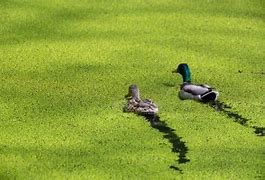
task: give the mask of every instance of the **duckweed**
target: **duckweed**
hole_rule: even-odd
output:
[[[167,0],[134,1],[92,0],[71,1],[61,0],[9,0],[0,2],[0,80],[0,179],[223,179],[264,179],[265,159],[265,138],[254,133],[264,134],[265,121],[264,110],[265,26],[265,5],[263,0],[207,1],[203,0],[191,1],[179,0],[175,1]],[[159,106],[159,116],[181,138],[188,150],[185,154],[185,158],[190,159],[189,163],[178,163],[179,154],[172,152],[172,143],[166,139],[142,117],[121,111],[125,101],[124,97],[130,84],[137,84],[141,89],[141,93],[144,97],[153,99]],[[234,112],[247,119],[249,128],[233,121],[225,113],[220,113],[208,106],[192,101],[181,101],[176,95],[182,80],[180,76],[171,75],[171,71],[181,62],[189,63],[194,83],[208,83],[218,89],[221,101],[232,107]],[[174,169],[181,169],[182,174]]]

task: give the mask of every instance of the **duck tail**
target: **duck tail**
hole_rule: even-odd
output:
[[[202,95],[201,94],[201,99],[203,102],[216,101],[219,95],[220,94],[216,91],[210,91],[206,93]]]

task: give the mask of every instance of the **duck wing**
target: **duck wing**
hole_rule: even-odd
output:
[[[182,83],[181,89],[179,93],[180,100],[181,99],[192,99],[201,101],[206,102],[213,101],[217,100],[217,98],[219,94],[218,92],[214,90],[215,89],[206,84],[194,85],[196,84],[187,83],[189,84],[185,83],[183,85]]]
[[[211,91],[211,90],[210,86],[206,85],[199,85],[189,84],[185,84],[182,86],[182,90],[186,92],[190,93],[194,95],[201,95]]]
[[[204,87],[210,89],[215,89],[215,88],[210,86],[206,84],[198,84],[198,86]]]
[[[154,114],[158,112],[158,106],[149,99],[146,99],[142,101],[143,100],[134,99],[130,99],[125,107],[125,111],[130,112],[134,112],[140,114]]]
[[[142,111],[140,112],[147,113],[157,113],[158,111],[158,107],[153,101],[149,99],[146,99],[142,101],[139,103],[139,109]]]

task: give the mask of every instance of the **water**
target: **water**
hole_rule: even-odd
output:
[[[256,130],[253,132],[255,132],[257,136],[264,136],[265,134],[265,127],[260,127],[254,126],[252,127]]]
[[[177,161],[180,164],[185,163],[190,161],[186,156],[188,149],[184,141],[180,140],[183,139],[175,133],[175,129],[170,128],[164,121],[161,121],[159,116],[157,115],[152,114],[150,115],[144,115],[149,122],[150,122],[151,126],[152,127],[156,129],[160,132],[163,133],[163,137],[169,141],[172,145],[172,151],[173,153],[177,153],[179,154],[178,157],[179,157]],[[181,172],[182,174],[182,170],[177,167],[173,166],[170,166],[171,169],[177,170]]]
[[[263,127],[253,126],[249,126],[248,123],[248,121],[251,119],[246,118],[239,114],[227,109],[232,109],[232,107],[223,102],[217,101],[214,103],[210,103],[210,106],[214,108],[216,110],[221,112],[225,114],[231,119],[233,119],[233,121],[238,123],[245,127],[250,127],[254,129],[254,133],[258,136],[264,136],[265,134],[265,128]]]

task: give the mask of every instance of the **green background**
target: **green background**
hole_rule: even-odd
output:
[[[265,138],[256,136],[253,129],[236,123],[224,113],[218,112],[206,105],[191,101],[181,101],[177,96],[182,77],[170,73],[180,63],[185,62],[190,65],[193,81],[199,83],[207,83],[217,88],[220,93],[220,99],[232,107],[231,111],[235,112],[249,119],[248,126],[265,126],[264,82],[265,60],[265,1],[261,0],[193,0],[92,0],[88,1],[52,0],[0,0],[0,151],[0,179],[110,179],[148,179],[265,179]],[[122,108],[126,102],[124,96],[128,90],[128,86],[133,83],[138,85],[143,98],[152,98],[160,109],[159,115],[187,145],[189,151],[186,155],[190,162],[183,164],[177,164],[178,154],[171,152],[172,146],[158,130],[151,128],[149,123],[143,118],[129,113],[123,113]],[[171,164],[183,170],[183,174],[169,168]]]

